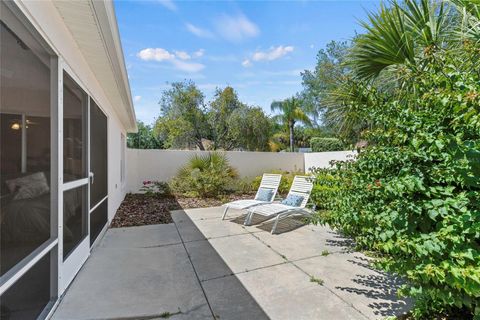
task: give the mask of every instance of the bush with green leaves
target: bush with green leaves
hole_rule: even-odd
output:
[[[227,157],[224,153],[216,152],[210,152],[208,153],[194,156],[189,160],[187,164],[180,169],[177,174],[170,182],[170,186],[174,193],[195,197],[201,196],[204,197],[216,197],[231,191],[233,185],[238,176],[237,171],[231,166]]]
[[[310,146],[312,150],[312,152],[319,152],[336,151],[340,151],[345,149],[343,142],[340,139],[336,138],[325,138],[315,137],[310,139]]]
[[[480,319],[480,77],[477,73],[462,73],[451,65],[440,72],[421,73],[416,78],[415,91],[401,96],[385,96],[381,104],[371,105],[368,112],[377,123],[377,129],[368,133],[368,140],[373,143],[359,154],[357,161],[337,164],[336,178],[340,183],[336,197],[325,197],[330,202],[325,206],[331,209],[330,213],[322,217],[322,221],[340,229],[354,238],[360,248],[379,252],[385,256],[378,263],[386,270],[406,277],[407,284],[401,293],[414,297],[417,303],[412,315],[430,319],[433,314],[465,314],[467,319],[475,316]],[[324,197],[321,193],[312,198]]]
[[[312,172],[315,177],[311,197],[311,201],[315,206],[316,210],[332,210],[332,201],[337,195],[341,186],[341,181],[335,169],[327,168],[311,168]]]

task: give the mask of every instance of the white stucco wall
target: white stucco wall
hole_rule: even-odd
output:
[[[168,181],[177,173],[178,169],[184,165],[196,153],[201,154],[203,151],[161,150],[149,150],[127,149],[127,192],[137,192],[141,186],[143,181],[148,180]],[[253,177],[262,174],[271,170],[280,170],[291,171],[295,170],[304,171],[304,156],[300,153],[283,153],[261,152],[245,152],[227,151],[226,154],[230,161],[231,165],[237,169],[241,177]]]
[[[334,160],[338,160],[342,161],[352,159],[356,155],[356,151],[336,151],[332,152],[307,153],[304,154],[304,166],[307,172],[311,171],[310,169],[314,167],[319,168],[326,168],[330,167],[330,161]]]
[[[118,115],[107,97],[103,89],[78,48],[78,46],[52,2],[48,1],[15,1],[20,9],[31,22],[61,60],[73,77],[95,100],[108,117],[108,159],[109,221],[112,219],[125,195],[126,187],[121,188],[120,177],[120,158],[121,154],[120,141],[121,133],[127,134],[124,127],[120,121]]]

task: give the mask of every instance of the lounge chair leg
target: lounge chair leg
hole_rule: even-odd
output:
[[[280,215],[277,215],[275,221],[275,222],[272,228],[271,233],[271,234],[275,234],[275,233],[278,223]]]
[[[250,210],[249,212],[248,210],[247,216],[246,216],[244,221],[244,225],[247,226],[249,222],[249,218],[251,214]]]
[[[226,216],[227,212],[229,208],[230,207],[226,206],[222,217],[222,220],[224,220]]]
[[[248,213],[245,219],[244,224],[246,226],[250,225],[251,224],[251,220],[253,213],[253,211],[248,211]]]

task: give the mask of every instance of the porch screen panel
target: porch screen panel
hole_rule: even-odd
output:
[[[63,74],[63,123],[64,127],[63,146],[64,182],[79,182],[88,177],[87,172],[87,153],[88,149],[87,138],[87,120],[88,97],[84,90],[64,71]],[[64,192],[63,201],[63,258],[66,259],[88,234],[87,182],[81,186]]]
[[[50,258],[56,247],[45,253],[45,248],[55,241],[51,233],[52,216],[51,201],[51,117],[51,89],[51,68],[52,54],[37,34],[20,13],[15,10],[14,3],[1,1],[0,6],[0,226],[0,284],[2,284],[2,293],[0,297],[0,319],[36,319],[51,303],[54,290],[51,279],[53,265],[56,261]]]
[[[6,7],[1,3],[0,12],[1,16],[0,29],[0,157],[0,220],[1,224],[0,239],[0,274],[4,274],[50,238],[51,211],[50,184],[51,163],[50,158],[50,55],[35,40]],[[31,132],[42,132],[41,136]]]
[[[108,218],[108,199],[106,199],[108,192],[108,161],[107,138],[108,131],[107,127],[108,121],[105,115],[93,99],[90,99],[90,128],[91,132],[90,139],[90,169],[93,174],[93,179],[90,186],[90,209],[94,209],[90,215],[90,239],[92,244],[107,222]]]
[[[78,84],[64,71],[63,78],[64,83],[63,96],[64,110],[63,129],[64,139],[63,148],[64,182],[68,182],[81,179],[87,177],[87,164],[86,160],[87,150],[87,125],[86,127],[87,116],[88,96]]]

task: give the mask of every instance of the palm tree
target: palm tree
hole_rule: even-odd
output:
[[[282,101],[276,101],[272,102],[271,107],[271,111],[278,111],[281,113],[273,118],[289,128],[290,149],[292,153],[294,150],[294,127],[297,122],[300,122],[308,125],[312,124],[310,120],[302,106],[302,100],[297,97],[293,96]]]

